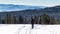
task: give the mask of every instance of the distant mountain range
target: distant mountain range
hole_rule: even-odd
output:
[[[56,18],[60,18],[60,5],[59,6],[54,6],[54,7],[39,7],[39,6],[11,5],[12,4],[4,5],[4,4],[0,4],[0,9],[4,9],[4,10],[11,10],[10,12],[9,11],[7,11],[6,12],[4,11],[4,12],[0,12],[0,15],[4,19],[6,16],[7,12],[8,14],[11,14],[12,17],[13,15],[16,16],[18,18],[20,16],[28,17],[33,15],[36,15],[36,16],[41,16],[41,15],[45,14],[45,13],[51,16],[57,17]],[[23,10],[20,10],[20,9],[23,9]],[[44,8],[44,9],[43,9]],[[12,11],[13,10],[13,11]],[[15,11],[16,10],[16,11]]]
[[[7,4],[0,4],[0,12],[9,11],[17,11],[22,10],[33,9],[41,9],[46,7],[43,6],[31,6],[23,5],[19,5]]]
[[[23,16],[28,17],[32,15],[35,15],[40,16],[45,13],[51,16],[54,16],[60,18],[60,6],[56,6],[52,7],[49,7],[42,9],[38,7],[40,9],[29,9],[25,10],[13,11],[7,12],[9,11],[5,12],[0,12],[0,16],[3,18],[5,18],[5,17],[7,13],[10,14],[11,14],[11,16],[15,15],[16,17]],[[0,5],[0,6],[4,6],[5,5]],[[12,6],[15,7],[15,5]],[[20,7],[19,4],[18,7]],[[8,5],[10,6],[12,5]],[[7,7],[7,6],[6,5],[6,7]],[[11,8],[12,8],[13,7],[11,7]]]

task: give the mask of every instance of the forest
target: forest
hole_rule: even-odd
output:
[[[31,24],[32,18],[34,22],[34,24],[60,24],[60,14],[59,16],[60,12],[60,6],[55,6],[53,7],[49,7],[42,9],[32,9],[34,10],[31,9],[19,11],[15,11],[7,12],[0,12],[0,24]]]

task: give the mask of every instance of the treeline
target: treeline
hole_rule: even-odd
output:
[[[26,18],[22,16],[19,16],[17,20],[16,16],[11,16],[11,14],[6,14],[5,19],[1,19],[1,16],[0,19],[0,24],[32,24],[30,23],[34,22],[34,24],[60,24],[60,20],[59,19],[55,19],[54,16],[49,16],[48,14],[44,14],[40,16],[39,17],[34,15],[32,16],[29,17],[31,18]],[[33,18],[33,22],[32,20]]]

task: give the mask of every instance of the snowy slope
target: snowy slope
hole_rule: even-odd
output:
[[[0,34],[60,34],[60,25],[36,25],[35,23],[34,29],[31,29],[31,25],[29,24],[30,25],[24,24],[26,25],[20,24],[21,25],[17,24],[19,25],[16,24],[14,25],[0,25]]]

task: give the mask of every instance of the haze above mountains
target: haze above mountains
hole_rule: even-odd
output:
[[[23,5],[19,5],[7,4],[0,4],[0,12],[11,11],[17,11],[30,9],[41,9],[46,7],[43,6],[33,6]]]

